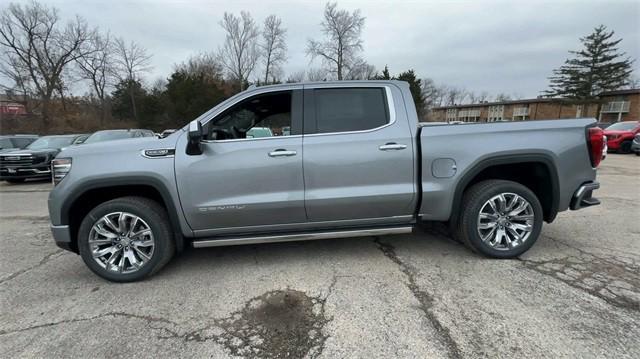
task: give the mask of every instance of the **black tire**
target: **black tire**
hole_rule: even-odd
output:
[[[534,193],[526,187],[516,182],[501,180],[488,180],[477,183],[465,191],[462,202],[462,210],[456,226],[453,230],[454,238],[462,242],[468,247],[476,252],[492,258],[515,258],[530,249],[539,237],[541,231],[543,220],[543,211],[540,202]],[[483,205],[491,198],[502,193],[513,193],[523,198],[528,201],[532,208],[534,217],[531,232],[525,242],[513,248],[499,250],[484,242],[482,240],[478,231],[478,218]]]
[[[26,179],[24,178],[14,178],[10,179],[6,179],[7,182],[12,184],[16,184],[25,182]]]
[[[632,142],[633,141],[624,141],[620,146],[619,152],[623,154],[628,154],[631,152]]]
[[[171,226],[165,209],[155,201],[141,197],[121,197],[101,204],[90,211],[83,220],[78,231],[78,246],[81,257],[87,266],[95,273],[101,277],[114,282],[131,282],[141,280],[154,274],[170,261],[175,252],[175,243]],[[147,223],[153,234],[154,240],[154,251],[150,259],[136,271],[131,273],[118,273],[105,269],[94,260],[88,241],[91,230],[96,221],[108,214],[115,212],[128,212],[139,217]]]

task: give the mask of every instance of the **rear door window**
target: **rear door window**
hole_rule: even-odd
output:
[[[348,132],[366,130],[372,129],[383,126],[389,122],[389,116],[387,102],[384,88],[333,88],[331,89],[318,89],[314,90],[316,125],[316,133]]]

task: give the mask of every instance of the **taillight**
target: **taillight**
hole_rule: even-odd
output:
[[[588,144],[590,155],[591,164],[593,168],[597,168],[602,160],[604,145],[604,133],[602,129],[598,127],[593,127],[588,129]]]

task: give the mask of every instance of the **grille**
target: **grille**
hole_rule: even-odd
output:
[[[25,155],[4,155],[0,157],[0,166],[11,166],[15,165],[16,166],[29,165],[39,163],[44,161],[44,157],[39,156]]]

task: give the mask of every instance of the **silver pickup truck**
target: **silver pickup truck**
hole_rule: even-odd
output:
[[[395,81],[348,81],[276,85],[249,89],[219,104],[165,139],[145,138],[114,141],[67,148],[51,164],[55,186],[48,198],[52,232],[58,246],[79,253],[90,270],[111,281],[135,281],[155,273],[185,246],[201,247],[408,233],[424,221],[443,221],[449,224],[453,236],[478,253],[495,258],[514,258],[529,249],[539,236],[543,221],[552,222],[559,212],[599,204],[591,193],[599,187],[595,173],[602,156],[603,134],[592,119],[537,121],[427,126],[419,123],[407,83]],[[252,128],[258,128],[266,135],[248,136]]]

